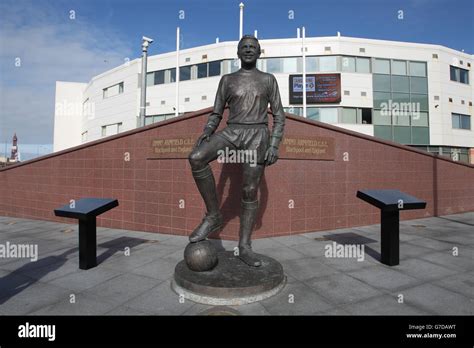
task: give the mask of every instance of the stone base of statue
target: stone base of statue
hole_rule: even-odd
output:
[[[211,271],[201,272],[191,271],[184,260],[178,263],[175,269],[174,279],[171,285],[173,290],[179,295],[194,302],[211,305],[241,305],[260,301],[270,297],[278,293],[286,285],[286,278],[283,272],[283,268],[279,262],[267,256],[259,254],[258,255],[262,262],[261,267],[251,267],[242,262],[232,251],[224,251],[218,253],[218,263]]]

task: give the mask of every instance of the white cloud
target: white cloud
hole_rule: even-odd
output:
[[[85,20],[78,14],[75,20],[69,19],[69,7],[60,8],[44,2],[2,1],[0,7],[0,143],[10,141],[14,131],[18,135],[20,143],[52,143],[53,134],[55,81],[89,82],[91,77],[123,63],[126,57],[133,58],[130,44],[121,39],[119,34],[110,28],[99,28]],[[21,58],[21,67],[15,67],[15,58]]]

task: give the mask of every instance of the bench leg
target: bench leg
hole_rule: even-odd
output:
[[[96,219],[97,218],[93,217],[87,220],[79,220],[79,268],[85,270],[92,268],[97,266],[96,251]]]
[[[394,266],[399,264],[399,210],[395,211],[387,212],[381,211],[381,261],[382,263],[390,266]]]

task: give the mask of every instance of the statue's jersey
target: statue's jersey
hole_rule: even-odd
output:
[[[223,76],[220,81],[217,92],[213,111],[209,117],[207,126],[215,130],[221,121],[223,112],[227,103],[229,107],[228,125],[236,124],[234,125],[243,124],[247,125],[258,124],[268,124],[268,117],[267,113],[268,105],[270,104],[274,119],[272,136],[282,138],[285,120],[285,116],[276,79],[272,74],[262,72],[257,69],[249,70],[241,69],[236,72],[229,74]]]

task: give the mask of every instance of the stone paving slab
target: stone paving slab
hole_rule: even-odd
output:
[[[324,277],[320,277],[306,281],[305,283],[309,285],[315,292],[328,300],[335,306],[340,306],[344,304],[350,304],[373,297],[379,296],[384,293],[380,290],[343,273],[338,273]]]
[[[417,308],[421,308],[434,314],[438,314],[442,313],[446,315],[474,315],[474,303],[467,297],[432,284],[424,284],[402,291],[404,302]]]
[[[179,296],[172,291],[170,281],[168,280],[163,282],[159,285],[147,291],[141,295],[128,302],[125,303],[125,306],[150,314],[161,315],[179,315],[183,314],[195,304],[190,301],[184,301],[180,302]]]
[[[86,271],[78,269],[78,225],[7,217],[0,217],[0,243],[38,244],[39,260],[33,263],[28,259],[0,258],[0,314],[94,315],[214,315],[218,314],[239,315],[412,315],[441,314],[472,315],[474,302],[474,212],[400,222],[400,265],[391,267],[380,264],[380,224],[287,236],[253,240],[254,251],[273,257],[281,262],[287,277],[287,285],[275,296],[260,302],[243,306],[215,307],[184,301],[169,287],[176,263],[182,259],[184,249],[188,242],[188,237],[98,227],[98,267]],[[365,251],[364,260],[360,262],[353,258],[325,258],[326,247],[334,243],[346,245],[357,244],[364,245]],[[212,240],[213,245],[230,250],[237,245],[236,241]],[[70,303],[71,293],[76,297],[76,304]],[[459,255],[453,256],[453,247],[458,247]],[[397,301],[401,293],[404,299],[402,304]],[[125,252],[128,247],[130,252],[128,257]]]

